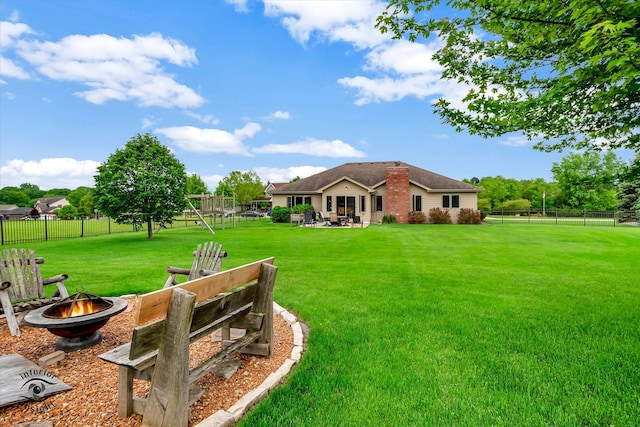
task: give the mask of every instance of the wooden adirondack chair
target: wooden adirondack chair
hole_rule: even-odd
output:
[[[203,277],[219,272],[221,266],[222,258],[227,257],[227,252],[222,250],[222,245],[216,242],[208,242],[198,245],[196,251],[193,252],[194,260],[191,269],[180,268],[176,267],[167,267],[166,270],[170,275],[163,288],[166,288],[177,284],[176,276],[179,274],[188,276],[188,281]]]
[[[0,300],[3,312],[6,317],[11,335],[16,336],[20,335],[16,313],[22,312],[38,308],[69,296],[63,281],[69,277],[64,273],[47,279],[43,279],[38,265],[44,263],[44,258],[36,258],[34,250],[16,249],[4,249],[0,257]],[[57,290],[52,298],[47,298],[44,287],[55,283]]]

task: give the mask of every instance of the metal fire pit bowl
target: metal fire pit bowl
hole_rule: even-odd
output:
[[[64,299],[51,306],[47,306],[28,312],[25,316],[24,320],[27,325],[34,327],[46,328],[51,333],[60,337],[56,345],[56,349],[69,352],[90,347],[102,341],[102,334],[99,330],[108,322],[110,318],[120,313],[126,309],[128,302],[122,298],[112,297],[100,297],[91,294],[79,293]],[[79,301],[89,299],[98,311],[89,314],[67,317],[61,317],[64,309],[68,309]]]

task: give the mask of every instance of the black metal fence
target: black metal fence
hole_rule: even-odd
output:
[[[112,218],[64,220],[43,218],[36,220],[12,220],[0,219],[0,245],[8,245],[22,243],[94,236],[128,232],[146,232],[146,225],[141,230],[137,231],[129,224],[118,224]],[[246,218],[239,216],[227,218],[211,215],[206,217],[206,224],[213,229],[226,226],[234,227],[238,221],[250,221],[262,218]],[[176,218],[169,228],[184,227],[204,227],[201,220],[197,217]],[[158,229],[154,223],[154,230]]]
[[[605,211],[565,209],[554,209],[552,210],[493,210],[483,213],[484,221],[488,223],[548,224],[561,225],[600,226],[609,226],[613,227],[622,226],[640,226],[639,212],[635,211],[619,211],[615,210]]]

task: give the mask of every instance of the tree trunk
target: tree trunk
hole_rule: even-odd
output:
[[[153,235],[152,220],[149,218],[147,221],[148,239],[152,239]]]

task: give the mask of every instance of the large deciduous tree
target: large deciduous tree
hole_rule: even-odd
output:
[[[258,175],[253,171],[246,172],[232,171],[228,177],[223,178],[220,182],[215,194],[219,194],[218,190],[223,192],[225,188],[231,188],[235,197],[237,203],[241,205],[250,205],[253,200],[264,194],[264,187]]]
[[[139,135],[128,141],[124,149],[119,149],[108,158],[106,162],[98,167],[98,173],[95,177],[95,186],[93,197],[96,208],[102,213],[112,217],[119,223],[132,224],[138,229],[146,222],[149,240],[153,237],[152,221],[161,226],[171,223],[176,216],[182,213],[185,205],[186,174],[184,165],[171,154],[167,147],[163,146],[155,137],[149,134]]]
[[[443,68],[443,77],[468,85],[471,89],[463,100],[465,107],[459,108],[443,98],[436,103],[436,111],[458,130],[467,129],[470,133],[488,137],[500,136],[513,132],[521,132],[532,140],[539,140],[534,146],[537,150],[552,151],[571,147],[598,150],[603,147],[637,149],[640,145],[640,3],[633,0],[569,0],[565,1],[511,0],[450,0],[446,2],[448,18],[431,15],[442,0],[391,0],[386,10],[378,17],[377,26],[383,33],[390,32],[396,38],[407,37],[411,42],[437,34],[443,45],[433,57]]]
[[[612,152],[606,152],[602,154],[597,152],[585,152],[583,153],[572,153],[564,157],[560,163],[554,163],[551,170],[558,185],[564,195],[566,205],[573,208],[593,210],[604,210],[615,209],[617,204],[615,189],[621,173],[625,170],[626,164],[622,161]]]

